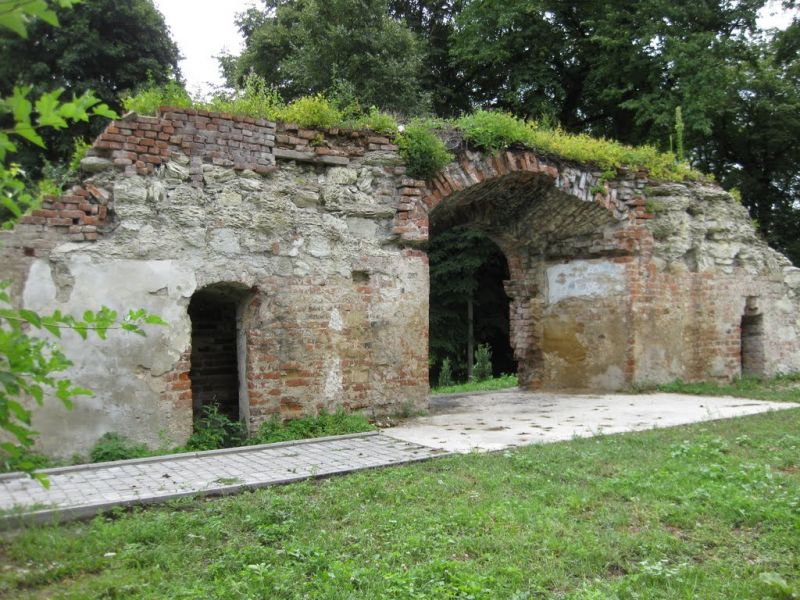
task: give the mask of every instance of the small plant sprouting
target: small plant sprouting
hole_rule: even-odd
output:
[[[649,213],[654,214],[658,214],[665,211],[666,207],[663,202],[651,199],[648,199],[645,204],[645,210]]]
[[[491,359],[492,353],[491,348],[489,344],[479,344],[475,351],[475,362],[473,372],[475,380],[479,382],[487,380],[492,377],[492,363]]]
[[[684,151],[684,130],[685,128],[682,116],[682,108],[678,105],[675,110],[675,152],[678,162],[684,162],[685,158]]]
[[[245,441],[245,432],[242,423],[233,420],[219,410],[216,405],[207,405],[202,408],[201,413],[195,420],[193,433],[186,444],[187,450],[200,451],[239,446]]]
[[[446,357],[443,360],[438,379],[438,387],[445,387],[453,385],[453,377],[451,364],[450,359]]]

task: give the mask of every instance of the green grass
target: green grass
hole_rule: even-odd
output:
[[[781,375],[771,378],[744,377],[729,383],[702,382],[698,383],[687,383],[680,380],[666,384],[651,386],[641,386],[636,390],[715,396],[729,396],[771,401],[781,401],[800,402],[800,373]]]
[[[476,381],[446,386],[432,388],[430,394],[435,395],[457,393],[464,393],[512,388],[518,387],[518,377],[514,374],[497,377],[482,381]]]
[[[321,412],[319,415],[286,421],[282,421],[276,416],[262,424],[257,434],[248,439],[248,444],[261,444],[347,434],[371,431],[376,429],[363,414],[350,414],[341,409],[333,413]]]
[[[5,535],[0,546],[0,595],[7,598],[327,598],[456,599],[534,598],[717,599],[790,598],[800,584],[800,409],[691,426],[528,447],[502,453],[474,454],[254,492],[216,500],[194,500],[61,526],[41,526]]]

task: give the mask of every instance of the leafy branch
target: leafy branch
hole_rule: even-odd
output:
[[[68,409],[72,408],[74,398],[93,394],[90,390],[73,384],[71,380],[59,375],[73,365],[55,341],[61,338],[62,330],[71,330],[85,341],[91,333],[103,341],[112,329],[145,336],[144,325],[166,325],[160,317],[148,313],[143,309],[133,310],[121,318],[116,311],[103,307],[97,311],[86,310],[80,318],[56,310],[49,314],[14,307],[8,290],[11,283],[0,281],[0,431],[7,433],[0,445],[16,468],[26,472],[48,486],[45,475],[34,473],[35,465],[27,457],[37,434],[32,428],[32,410],[25,398],[32,398],[36,406],[42,406],[46,395],[53,395]],[[0,122],[13,124],[0,129],[0,203],[11,215],[3,225],[10,225],[35,202],[20,178],[23,174],[19,165],[7,162],[8,155],[17,151],[17,140],[23,139],[41,148],[45,147],[41,129],[64,129],[72,123],[98,116],[116,118],[116,114],[90,91],[62,102],[63,89],[56,89],[31,99],[32,86],[14,86],[11,96],[0,98]],[[59,25],[53,7],[70,8],[81,0],[0,0],[0,27],[8,29],[23,37],[27,37],[27,25],[31,19],[39,18],[52,25]]]
[[[141,309],[130,311],[121,321],[117,312],[105,307],[97,311],[85,311],[80,319],[57,311],[44,315],[30,310],[12,308],[7,281],[0,284],[0,428],[11,434],[17,443],[1,442],[0,446],[20,470],[31,472],[35,465],[26,462],[25,453],[33,444],[36,433],[32,428],[32,411],[20,400],[25,397],[33,398],[38,406],[43,405],[46,392],[50,392],[69,410],[73,405],[73,398],[93,394],[90,390],[73,384],[69,379],[55,375],[68,369],[73,363],[52,340],[29,332],[36,330],[49,332],[54,338],[61,338],[63,328],[72,330],[85,341],[92,332],[105,341],[109,330],[117,329],[145,336],[144,325],[166,325],[162,319]],[[33,473],[35,477],[47,485],[45,477]]]

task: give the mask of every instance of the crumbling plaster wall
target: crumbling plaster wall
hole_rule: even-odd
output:
[[[97,393],[68,412],[51,400],[34,414],[42,451],[59,456],[86,451],[102,433],[113,430],[153,445],[186,440],[192,427],[191,324],[186,310],[194,292],[210,286],[231,286],[238,298],[241,413],[252,430],[274,413],[292,416],[338,406],[377,415],[407,407],[424,408],[427,393],[428,267],[424,247],[430,233],[460,224],[481,228],[496,241],[508,259],[511,337],[523,387],[616,390],[635,383],[673,380],[728,379],[741,373],[741,316],[761,316],[765,374],[800,370],[799,270],[757,238],[745,209],[714,184],[659,184],[636,172],[606,182],[599,170],[518,149],[489,156],[459,145],[456,160],[429,183],[408,179],[394,144],[374,134],[336,130],[317,131],[234,116],[168,109],[156,118],[131,115],[105,129],[83,163],[86,178],[62,198],[53,198],[22,220],[13,232],[0,233],[5,270],[17,302],[33,309],[77,312],[105,305],[119,311],[142,307],[165,318],[168,327],[149,327],[146,339],[111,331],[108,341],[85,343],[67,334],[61,344],[76,363],[67,375]]]
[[[511,300],[511,340],[518,363],[521,384],[527,387],[617,390],[633,384],[686,380],[728,380],[741,374],[742,316],[762,315],[764,375],[800,370],[800,270],[758,238],[745,208],[717,185],[705,182],[669,183],[650,181],[644,173],[629,173],[611,181],[603,181],[601,171],[520,150],[487,155],[461,148],[458,159],[426,186],[406,228],[420,236],[456,225],[469,225],[488,233],[507,254],[511,276],[505,287]]]
[[[60,456],[88,450],[101,434],[112,430],[153,445],[184,441],[192,431],[192,402],[189,374],[192,326],[186,309],[193,294],[209,285],[225,284],[250,290],[241,308],[245,414],[251,431],[276,412],[288,417],[341,407],[379,416],[404,406],[424,408],[427,394],[427,259],[423,252],[400,243],[392,225],[406,179],[395,148],[384,138],[346,134],[319,148],[340,154],[323,154],[308,146],[303,129],[280,133],[272,123],[273,132],[262,139],[286,154],[256,161],[235,164],[220,157],[219,137],[200,148],[169,142],[169,160],[152,168],[114,157],[137,150],[105,147],[109,134],[102,137],[83,166],[94,173],[68,195],[31,214],[3,242],[3,252],[23,279],[17,295],[25,306],[46,312],[57,308],[75,313],[105,305],[120,312],[141,307],[166,319],[168,327],[148,327],[146,339],[113,331],[108,341],[85,343],[67,334],[60,344],[77,365],[67,374],[96,393],[69,412],[49,400],[45,409],[34,411],[41,451]],[[137,116],[111,126],[113,144],[133,145]],[[159,126],[177,131],[172,117]],[[100,206],[105,214],[101,222],[95,218]]]

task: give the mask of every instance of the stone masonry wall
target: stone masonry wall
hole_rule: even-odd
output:
[[[666,183],[649,180],[645,173],[630,173],[612,181],[604,181],[598,170],[519,150],[488,156],[462,147],[459,157],[423,188],[403,227],[406,238],[417,239],[458,224],[483,229],[505,252],[512,276],[505,286],[511,301],[511,341],[518,363],[521,384],[531,388],[619,389],[632,384],[686,380],[728,380],[741,374],[743,355],[756,356],[763,375],[800,370],[800,313],[798,309],[800,271],[756,236],[746,210],[718,186],[706,183]],[[758,328],[742,336],[743,317],[760,319]]]
[[[68,412],[51,401],[34,415],[43,451],[63,455],[86,451],[102,433],[113,430],[153,445],[186,439],[192,429],[192,372],[190,301],[202,289],[223,296],[236,305],[239,413],[252,431],[275,413],[288,417],[341,407],[377,416],[409,407],[425,408],[427,391],[428,269],[425,244],[429,236],[461,224],[484,230],[505,253],[509,268],[511,342],[518,364],[521,385],[531,388],[620,389],[635,383],[673,380],[730,379],[742,372],[742,357],[765,374],[800,370],[800,272],[756,237],[746,211],[715,184],[651,182],[644,173],[626,173],[609,182],[592,165],[577,165],[519,148],[489,156],[457,144],[457,159],[429,183],[408,178],[394,143],[372,133],[334,129],[320,131],[229,115],[165,108],[158,117],[127,116],[105,129],[82,164],[85,178],[61,198],[52,198],[0,238],[0,249],[15,300],[32,309],[76,312],[105,305],[119,311],[140,307],[162,316],[170,325],[151,329],[145,339],[113,331],[106,342],[85,344],[68,335],[61,342],[76,364],[68,375],[97,393]]]
[[[196,292],[210,287],[238,298],[242,335],[237,347],[244,384],[240,389],[240,411],[252,431],[276,412],[286,417],[342,407],[375,416],[399,410],[401,406],[425,407],[427,388],[427,259],[423,252],[401,242],[393,227],[396,211],[410,182],[395,147],[384,137],[348,131],[310,131],[287,125],[186,111],[164,110],[159,118],[130,115],[106,128],[82,164],[87,177],[62,198],[52,199],[3,236],[2,250],[19,302],[36,310],[80,311],[105,305],[120,311],[141,306],[169,321],[168,328],[150,328],[146,339],[113,332],[108,342],[85,345],[67,335],[62,344],[69,356],[79,357],[70,375],[97,393],[69,412],[52,402],[36,413],[35,423],[44,452],[64,455],[86,451],[105,431],[116,431],[157,446],[166,438],[180,442],[192,432],[190,300]]]

